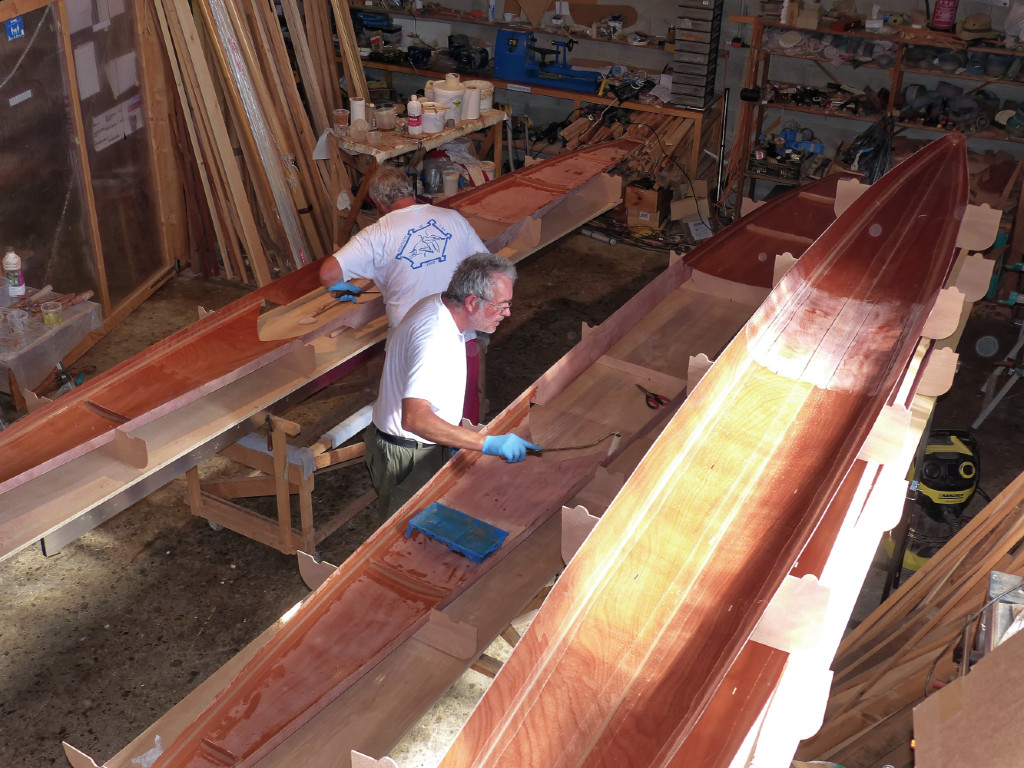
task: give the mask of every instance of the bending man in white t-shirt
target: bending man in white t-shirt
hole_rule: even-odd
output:
[[[320,283],[333,292],[344,291],[341,300],[353,300],[361,289],[350,282],[358,277],[372,280],[381,292],[386,308],[390,332],[394,331],[410,308],[422,298],[445,291],[457,266],[465,257],[488,250],[475,231],[461,214],[453,210],[417,203],[413,187],[405,172],[390,165],[381,165],[371,179],[367,194],[381,213],[378,221],[359,232],[330,257],[325,258],[319,272]],[[480,406],[477,388],[478,345],[471,333],[464,353],[472,365],[464,410],[466,416],[475,422],[480,420]]]
[[[502,457],[508,462],[522,462],[530,448],[539,451],[541,447],[512,434],[484,436],[460,426],[466,373],[463,334],[474,331],[492,333],[510,312],[516,268],[501,256],[481,252],[463,261],[443,294],[426,297],[412,307],[391,337],[372,423],[366,430],[366,462],[379,497],[379,514],[382,522],[392,515],[434,475],[447,459],[444,447],[474,450]]]
[[[467,257],[487,250],[480,238],[464,217],[456,211],[416,202],[413,186],[405,172],[392,166],[381,165],[371,179],[367,194],[381,213],[378,221],[360,231],[322,264],[319,274],[321,283],[330,290],[359,294],[359,288],[350,282],[357,278],[371,279],[380,290],[386,307],[390,331],[395,330],[410,307],[422,298],[445,291],[458,264]]]

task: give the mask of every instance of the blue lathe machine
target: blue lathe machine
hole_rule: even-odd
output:
[[[537,39],[533,33],[499,29],[494,48],[494,74],[497,78],[518,82],[524,82],[593,93],[597,92],[602,76],[595,72],[575,69],[567,63],[567,51],[571,50],[575,43],[572,39],[553,41],[555,48],[542,48],[537,45]]]

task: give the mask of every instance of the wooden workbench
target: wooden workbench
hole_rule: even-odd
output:
[[[505,112],[493,109],[482,113],[478,119],[460,121],[453,127],[437,133],[412,136],[399,131],[375,132],[375,142],[357,142],[345,137],[329,141],[331,156],[331,176],[334,200],[338,198],[345,175],[340,173],[342,163],[362,177],[358,191],[340,225],[336,216],[333,234],[334,249],[347,241],[368,192],[369,183],[381,162],[404,155],[411,155],[410,164],[417,165],[425,153],[459,138],[488,132],[479,155],[492,154],[496,175],[501,174],[502,158],[501,128],[505,118]]]
[[[700,176],[704,147],[715,146],[716,128],[721,125],[722,109],[722,98],[720,94],[709,109],[703,111],[667,105],[656,105],[633,101],[621,102],[615,98],[554,87],[536,85],[498,79],[488,75],[483,75],[479,78],[491,82],[496,89],[533,94],[571,101],[573,106],[573,114],[578,114],[584,104],[611,106],[629,111],[673,116],[694,122],[694,138],[682,161],[686,173],[693,178]],[[446,73],[379,62],[364,62],[364,69],[380,70],[385,73],[390,88],[392,73],[417,76],[426,79],[445,79]]]

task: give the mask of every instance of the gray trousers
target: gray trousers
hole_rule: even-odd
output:
[[[365,433],[365,461],[378,496],[378,526],[382,524],[409,500],[444,464],[451,452],[443,446],[427,443],[420,443],[415,446],[396,445],[382,438],[372,421]]]

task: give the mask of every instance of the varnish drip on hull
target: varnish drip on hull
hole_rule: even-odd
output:
[[[448,768],[520,765],[617,767],[687,765],[687,739],[737,657],[764,608],[795,561],[855,459],[868,430],[906,369],[926,316],[950,268],[957,230],[967,201],[966,157],[963,137],[952,135],[931,144],[870,189],[807,251],[701,381],[631,477],[556,586],[531,627],[466,724],[441,766]]]

